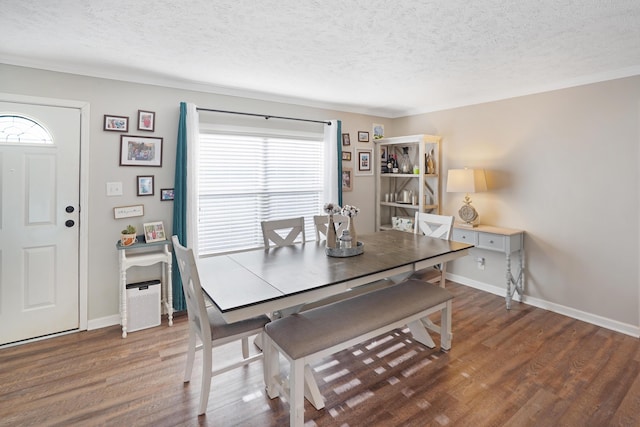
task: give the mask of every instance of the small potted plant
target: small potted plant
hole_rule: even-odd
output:
[[[124,246],[129,246],[135,243],[136,241],[136,228],[132,225],[127,225],[127,227],[121,231],[121,245]]]

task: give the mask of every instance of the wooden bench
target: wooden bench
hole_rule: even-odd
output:
[[[451,346],[451,301],[453,297],[446,289],[420,280],[411,279],[393,286],[272,321],[265,326],[263,354],[267,392],[271,399],[283,394],[288,397],[290,408],[290,426],[300,426],[304,425],[304,399],[306,395],[318,410],[325,406],[313,377],[309,363],[408,324],[415,340],[431,347],[435,346],[420,319],[440,310],[441,316],[440,339],[441,350],[448,350]],[[279,353],[289,361],[290,367],[288,388],[280,378]]]

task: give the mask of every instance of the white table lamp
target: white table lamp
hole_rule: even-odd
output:
[[[478,213],[471,204],[471,199],[468,193],[473,193],[487,190],[487,187],[484,169],[466,169],[452,169],[448,170],[447,187],[447,192],[455,192],[466,193],[464,200],[464,204],[457,213],[464,222],[464,226],[474,227],[477,225],[479,216]]]

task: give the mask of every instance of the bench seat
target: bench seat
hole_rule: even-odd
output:
[[[433,343],[420,320],[434,312],[441,311],[441,349],[448,350],[451,345],[451,301],[453,296],[445,289],[417,279],[410,279],[396,285],[275,320],[265,325],[264,355],[268,394],[272,399],[282,392],[286,394],[286,387],[282,387],[277,380],[279,373],[279,353],[290,362],[289,398],[292,426],[304,425],[304,398],[305,392],[322,403],[315,408],[321,409],[324,405],[314,381],[307,381],[306,391],[304,378],[312,375],[308,365],[315,360],[340,351],[394,329],[408,325],[415,339],[433,348]]]

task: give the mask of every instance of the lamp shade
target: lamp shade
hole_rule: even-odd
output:
[[[486,191],[487,187],[484,169],[468,169],[448,169],[447,187],[446,191],[449,192],[472,193]]]

